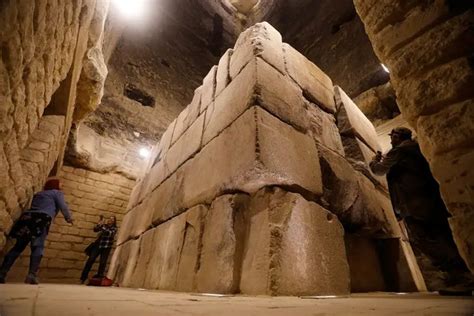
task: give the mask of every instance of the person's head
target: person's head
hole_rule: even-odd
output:
[[[61,190],[61,185],[60,180],[56,178],[52,178],[47,180],[44,186],[44,190]]]
[[[397,146],[401,143],[406,140],[411,140],[412,136],[412,133],[410,129],[403,127],[398,127],[394,129],[393,129],[389,135],[390,135],[391,141],[392,146]]]
[[[114,216],[112,216],[108,218],[106,222],[107,226],[108,225],[116,226],[116,217]]]

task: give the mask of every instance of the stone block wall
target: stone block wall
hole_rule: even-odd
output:
[[[334,101],[334,89],[331,79],[294,49],[283,43],[280,34],[267,23],[259,23],[242,33],[233,49],[229,50],[203,80],[203,85],[197,89],[192,103],[172,122],[155,148],[146,175],[133,189],[120,232],[109,276],[122,286],[169,290],[208,292],[281,295],[342,294],[350,292],[350,277],[344,239],[344,230],[350,230],[356,234],[373,238],[391,238],[399,241],[400,231],[395,219],[386,190],[364,170],[358,170],[346,159],[336,117],[347,119],[343,128],[376,151],[376,134],[371,124],[359,125],[362,114],[353,112],[352,103]],[[402,278],[413,279],[414,273],[409,269]]]
[[[474,74],[472,56],[472,48],[474,44],[473,22],[474,12],[469,1],[448,1],[444,0],[430,1],[370,1],[354,0],[355,6],[378,57],[390,70],[392,84],[396,92],[398,105],[404,117],[416,131],[422,151],[429,161],[434,175],[440,184],[442,196],[451,214],[450,223],[454,237],[460,253],[471,270],[474,271],[474,196],[472,189],[474,185],[473,163],[474,159],[474,129],[473,120]]]
[[[27,200],[29,195],[34,191],[41,190],[44,181],[52,168],[57,158],[59,151],[59,140],[64,128],[64,116],[43,116],[40,121],[29,142],[21,152],[15,145],[15,139],[8,139],[6,144],[9,151],[9,156],[1,150],[0,164],[0,168],[2,183],[2,189],[3,195],[0,201],[0,249],[2,249],[6,242],[6,235],[12,227],[13,223],[20,215],[22,210],[18,200],[20,199]],[[10,179],[14,181],[16,185],[8,187]],[[16,192],[22,193],[19,198]]]
[[[71,123],[72,110],[69,105],[74,103],[75,87],[72,69],[79,74],[83,66],[76,61],[82,59],[81,50],[77,48],[83,42],[87,42],[87,30],[96,7],[96,0],[60,1],[52,1],[8,0],[1,3],[0,18],[2,26],[0,30],[0,168],[1,175],[0,188],[0,250],[5,246],[5,234],[9,231],[11,224],[27,206],[34,192],[40,188],[44,179],[48,176],[55,162],[64,150],[66,137]],[[67,98],[55,106],[51,105],[57,91]],[[85,28],[85,39],[79,36]]]
[[[41,282],[64,283],[78,283],[81,271],[87,258],[83,250],[96,239],[97,234],[93,232],[93,228],[98,221],[101,214],[105,217],[116,216],[120,227],[125,212],[129,197],[134,181],[117,174],[102,174],[88,170],[64,166],[60,173],[65,199],[70,208],[75,221],[73,225],[66,223],[62,214],[58,214],[50,229],[46,244],[44,256],[41,265],[39,275]],[[23,281],[26,274],[29,262],[29,248],[18,260],[7,277],[9,281]]]

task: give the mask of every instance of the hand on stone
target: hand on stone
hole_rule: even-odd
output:
[[[66,219],[66,222],[72,225],[74,225],[74,221],[71,217],[70,219]]]
[[[376,154],[373,158],[373,161],[379,162],[382,160],[382,156],[383,157],[381,152],[379,151],[378,150]]]

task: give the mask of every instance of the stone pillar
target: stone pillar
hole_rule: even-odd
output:
[[[398,1],[354,0],[357,11],[363,22],[377,56],[390,69],[392,85],[396,91],[398,104],[404,117],[416,131],[421,148],[430,163],[434,176],[438,180],[443,198],[452,216],[449,221],[460,253],[471,270],[474,271],[474,183],[474,100],[474,75],[472,53],[474,45],[474,13],[470,1],[449,1],[445,0],[417,1]]]

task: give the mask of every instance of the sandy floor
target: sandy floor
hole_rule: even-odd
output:
[[[38,286],[19,284],[0,285],[0,316],[29,315],[39,316],[46,315],[50,316],[63,315],[71,316],[80,315],[108,315],[112,316],[125,315],[141,316],[146,315],[310,315],[314,316],[327,315],[474,315],[474,299],[470,297],[443,297],[433,294],[412,294],[400,295],[388,293],[376,293],[352,295],[346,298],[327,298],[323,299],[287,297],[249,297],[243,296],[215,297],[196,294],[154,291],[119,288],[102,288],[74,285],[43,284]]]

